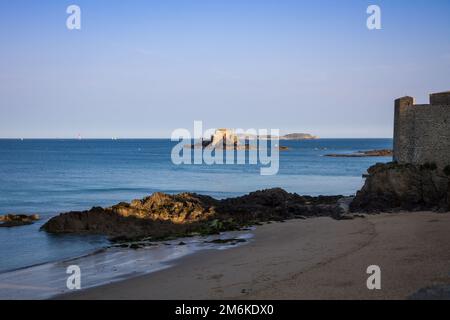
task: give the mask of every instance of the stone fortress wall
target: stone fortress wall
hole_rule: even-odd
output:
[[[408,96],[400,98],[395,101],[394,132],[394,161],[401,163],[423,164],[428,163],[435,163],[440,169],[450,164],[450,91],[446,92],[430,94],[430,104],[415,104],[414,98]]]

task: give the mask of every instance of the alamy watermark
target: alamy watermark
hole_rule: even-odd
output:
[[[77,265],[71,265],[67,267],[66,272],[66,273],[70,275],[67,279],[66,282],[66,287],[70,290],[77,290],[81,289],[81,270],[79,266]]]
[[[70,15],[66,18],[66,27],[70,30],[81,30],[81,7],[75,4],[67,6],[66,13]],[[381,22],[381,9],[379,5],[372,4],[367,7],[366,12],[369,16],[366,21],[366,25],[369,30],[378,30],[382,29]]]
[[[382,26],[381,25],[381,10],[380,6],[376,5],[371,5],[367,7],[366,13],[370,16],[367,18],[366,25],[369,30],[381,30]]]
[[[180,128],[174,130],[171,136],[171,140],[179,142],[172,149],[171,156],[172,162],[177,165],[188,165],[241,164],[260,165],[260,175],[276,175],[279,170],[279,129],[208,129],[204,131],[202,121],[194,121],[194,129],[193,134],[188,129]]]
[[[67,7],[66,12],[69,15],[66,20],[66,25],[67,29],[72,30],[80,30],[81,28],[81,8],[77,5],[71,5]]]
[[[366,285],[369,290],[380,290],[381,288],[381,270],[379,266],[377,265],[371,265],[367,267],[366,273],[370,275],[366,281]]]

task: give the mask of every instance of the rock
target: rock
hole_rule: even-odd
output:
[[[350,203],[353,201],[354,197],[342,197],[342,198],[338,200],[338,203],[341,208],[342,208],[343,214],[349,213],[350,209],[349,211]]]
[[[114,206],[109,209],[123,216],[132,216],[142,218],[165,220],[177,223],[184,223],[190,221],[206,220],[215,214],[215,208],[218,204],[218,201],[210,197],[191,193],[183,193],[175,195],[170,195],[158,192],[141,200],[133,200],[131,204],[123,203]]]
[[[431,210],[450,211],[450,177],[445,174],[432,165],[424,165],[398,164],[393,162],[386,164],[378,164],[373,166],[368,169],[368,176],[362,189],[356,195],[350,206],[350,211],[355,212],[370,212],[393,211],[406,210],[410,211],[425,210]]]
[[[445,284],[441,285],[437,285],[419,289],[419,290],[408,297],[408,299],[413,300],[450,300],[450,285],[446,285]]]
[[[389,156],[393,156],[393,151],[390,149],[383,149],[379,150],[359,151],[358,152],[349,154],[327,154],[324,156],[329,157],[379,157],[383,156],[384,157]]]
[[[311,216],[330,216],[341,213],[342,211],[337,202],[343,196],[319,196],[317,197],[303,196],[293,193],[289,193],[280,188],[276,188],[253,192],[244,196],[222,200],[219,209],[220,212],[229,214],[234,219],[242,222],[255,220],[260,221],[291,219],[299,215],[310,217]]]
[[[209,241],[205,241],[205,243],[220,244],[234,244],[232,245],[239,243],[246,242],[246,240],[244,239],[235,238],[231,238],[229,239],[217,239]]]
[[[291,133],[280,137],[280,140],[309,140],[318,139],[318,137],[307,133]]]
[[[139,249],[145,247],[142,245],[137,243],[134,243],[130,244],[129,248],[132,249]]]
[[[391,149],[383,149],[379,150],[375,150],[363,151],[359,151],[359,153],[361,153],[365,155],[366,156],[385,156],[383,157],[389,156],[393,156],[393,150]]]
[[[335,219],[339,220],[352,220],[356,217],[355,216],[347,214],[343,214],[345,215],[341,215]]]
[[[213,234],[228,230],[237,230],[243,227],[272,220],[277,221],[299,217],[322,216],[339,217],[343,211],[338,201],[343,196],[323,196],[315,197],[305,196],[289,193],[282,189],[277,188],[253,192],[241,197],[218,200],[211,197],[192,193],[184,193],[173,195],[157,193],[140,200],[134,200],[130,203],[120,203],[108,208],[95,207],[87,211],[63,213],[52,218],[42,226],[42,230],[52,233],[101,234],[110,236],[116,241],[122,242],[149,237],[153,240],[197,234]]]
[[[64,213],[52,218],[43,225],[41,229],[53,233],[103,234],[113,237],[115,241],[122,242],[149,236],[157,238],[163,238],[173,234],[183,234],[196,231],[200,222],[207,220],[215,215],[214,204],[218,201],[210,197],[187,193],[172,195],[160,193],[155,193],[151,196],[140,200],[134,200],[130,203],[121,203],[108,208],[95,207],[86,211]]]
[[[235,133],[233,129],[220,128],[222,129],[217,129],[211,137],[209,141],[202,138],[202,141],[196,144],[187,146],[193,149],[198,148],[210,148],[230,150],[246,150],[245,146],[239,146],[239,137]]]
[[[40,219],[39,215],[35,214],[30,215],[20,214],[6,214],[8,215],[4,215],[0,216],[0,227],[13,227],[18,226],[27,225],[31,224]]]

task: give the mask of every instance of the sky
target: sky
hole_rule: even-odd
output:
[[[416,97],[418,103],[428,103],[428,93],[450,90],[450,0],[369,1],[355,0],[338,1],[334,0],[297,1],[281,0],[153,0],[148,1],[80,0],[28,0],[0,1],[0,138],[75,138],[79,135],[85,138],[168,138],[177,127],[193,130],[193,121],[201,120],[205,129],[221,127],[250,129],[280,129],[282,133],[305,132],[328,138],[360,138],[392,137],[393,113],[393,99],[407,94]],[[76,3],[81,9],[81,30],[70,30],[66,27],[67,7]],[[381,30],[369,30],[366,25],[367,7],[376,3],[381,9]]]

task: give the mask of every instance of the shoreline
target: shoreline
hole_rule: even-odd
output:
[[[210,250],[202,251],[180,258],[172,267],[141,276],[54,297],[52,299],[406,299],[422,288],[438,285],[450,286],[450,214],[430,212],[403,213],[371,215],[351,220],[335,220],[325,217],[302,220],[291,220],[258,226],[253,232],[253,241],[230,250]],[[367,277],[366,268],[374,264],[380,266],[382,274],[382,290],[368,290],[366,286]]]
[[[247,230],[224,232],[217,235],[192,237],[156,242],[152,245],[137,250],[113,245],[91,251],[83,255],[34,265],[0,273],[0,299],[50,299],[70,291],[66,286],[67,275],[66,270],[71,265],[80,266],[82,279],[82,287],[91,288],[133,278],[139,275],[147,275],[172,266],[184,257],[203,251],[224,250],[249,243],[253,239],[252,229]],[[213,242],[220,239],[226,240],[222,242]],[[237,241],[227,241],[233,238]]]

